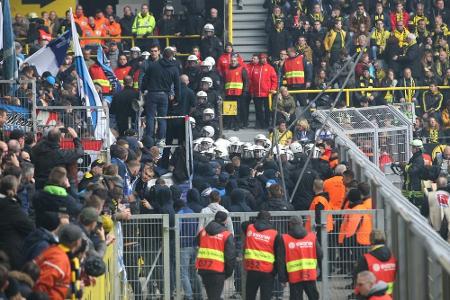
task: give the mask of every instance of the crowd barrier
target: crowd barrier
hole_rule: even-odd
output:
[[[375,164],[370,163],[370,161],[346,135],[343,131],[333,127],[337,151],[340,155],[339,160],[348,162],[355,173],[355,180],[368,182],[371,187],[371,195],[376,208],[384,210],[384,223],[389,245],[398,259],[399,266],[396,283],[394,287],[394,299],[422,300],[427,299],[450,299],[450,244],[443,240],[430,226],[425,218],[420,214],[419,210],[402,195],[400,190],[389,181]],[[332,125],[327,118],[320,117],[320,121],[326,125]]]
[[[346,107],[352,106],[351,99],[352,93],[359,92],[376,92],[399,91],[406,91],[404,90],[413,91],[417,90],[420,91],[428,90],[430,86],[418,86],[414,87],[388,87],[366,88],[348,88],[342,89],[342,91],[345,95],[345,103]],[[289,94],[318,94],[323,92],[326,95],[331,95],[339,93],[341,89],[337,88],[327,88],[329,89],[321,90],[306,89],[300,90],[289,90]],[[439,86],[439,89],[444,90],[450,89],[450,86]],[[269,103],[272,103],[273,95],[269,93]],[[419,103],[421,103],[421,99],[419,97]]]

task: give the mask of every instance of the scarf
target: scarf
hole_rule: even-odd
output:
[[[362,76],[360,76],[360,88],[374,88],[374,84],[373,79],[371,76],[369,79],[367,79]],[[371,92],[367,91],[361,91],[361,94],[366,97],[368,98],[368,97],[372,96]]]
[[[413,97],[415,93],[415,89],[409,89],[405,89],[404,94],[406,102],[411,102]],[[406,80],[407,79],[403,79],[404,83],[403,85],[405,88],[407,87],[415,87],[416,85],[416,84],[413,78],[411,76],[410,81],[410,85],[408,86]]]
[[[83,292],[81,288],[81,270],[79,258],[74,255],[70,250],[70,249],[61,244],[57,246],[60,247],[67,255],[70,261],[71,272],[70,277],[70,299],[74,300],[78,299],[82,299],[82,296]]]

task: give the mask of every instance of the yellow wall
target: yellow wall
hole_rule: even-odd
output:
[[[31,12],[36,12],[40,18],[41,12],[45,11],[49,12],[53,10],[57,13],[58,17],[64,18],[66,10],[70,7],[75,8],[77,1],[75,0],[36,0],[37,4],[22,4],[23,0],[11,0],[10,3],[11,9],[11,13],[13,18],[18,13],[23,14],[21,15],[26,15]]]

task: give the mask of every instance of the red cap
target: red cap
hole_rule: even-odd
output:
[[[260,59],[264,58],[268,58],[268,55],[265,53],[260,53],[259,56]]]

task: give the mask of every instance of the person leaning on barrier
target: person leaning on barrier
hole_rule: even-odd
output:
[[[244,251],[244,268],[247,272],[246,289],[246,299],[250,300],[255,299],[259,288],[260,292],[260,299],[271,299],[274,285],[274,277],[276,273],[277,258],[276,254],[281,244],[281,237],[270,221],[271,216],[268,211],[260,211],[254,223],[244,222],[242,225],[242,230],[245,234]]]
[[[427,198],[427,203],[423,203],[428,205],[429,214],[428,217],[429,221],[434,230],[440,233],[443,238],[450,241],[450,210],[449,205],[450,199],[450,195],[448,191],[448,181],[447,177],[441,176],[436,180],[437,188],[436,190],[432,191],[425,190],[425,195]],[[447,228],[443,228],[445,225],[444,219],[447,220]]]
[[[305,292],[310,300],[319,299],[319,295],[316,284],[316,280],[318,276],[317,267],[317,261],[322,258],[322,250],[317,241],[316,235],[312,232],[307,232],[303,226],[301,219],[298,217],[291,217],[288,224],[288,233],[282,235],[282,243],[277,252],[278,279],[283,283],[289,282],[290,290],[290,299],[302,299],[303,291]]]
[[[421,179],[423,174],[424,166],[424,160],[422,154],[423,144],[421,140],[416,139],[411,142],[412,152],[413,154],[408,163],[404,167],[404,179],[402,193],[412,203],[420,209],[422,208],[423,200],[423,193],[421,187]]]
[[[358,273],[357,277],[356,288],[359,299],[376,300],[389,300],[393,298],[385,293],[388,289],[388,285],[383,281],[377,281],[376,276],[372,272],[368,271],[363,271]]]
[[[387,247],[385,233],[380,230],[374,230],[370,235],[370,239],[372,247],[370,248],[369,252],[360,257],[354,270],[354,278],[356,279],[357,274],[363,271],[368,271],[373,272],[377,280],[381,280],[387,283],[388,287],[387,294],[392,295],[394,282],[396,277],[397,266],[397,262],[391,250]]]
[[[227,212],[219,211],[215,215],[214,220],[208,223],[206,227],[199,232],[196,241],[199,247],[196,262],[196,267],[201,277],[209,300],[220,300],[226,278],[232,277],[236,259],[236,251],[232,233],[226,229],[224,225],[228,218]]]

